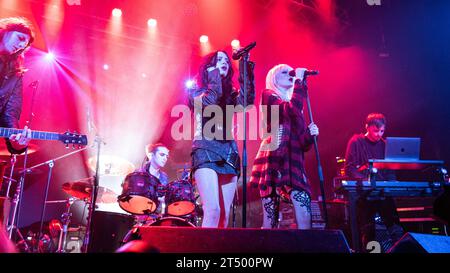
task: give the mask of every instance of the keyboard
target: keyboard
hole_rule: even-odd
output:
[[[443,188],[444,182],[433,182],[411,181],[376,181],[372,185],[370,181],[344,180],[340,180],[335,184],[337,193],[353,192],[364,193],[372,195],[397,196],[399,197],[404,196],[434,196],[440,193]]]

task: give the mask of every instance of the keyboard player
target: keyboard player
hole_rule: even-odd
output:
[[[385,141],[383,138],[386,126],[386,119],[384,115],[380,113],[372,113],[367,116],[365,123],[366,132],[363,134],[355,134],[349,141],[346,148],[345,165],[345,176],[351,179],[361,179],[365,180],[369,177],[368,168],[363,168],[368,165],[368,159],[384,159],[385,147]],[[376,241],[376,224],[385,225],[387,229],[387,233],[389,237],[386,242],[378,242],[387,247],[391,245],[401,238],[404,232],[402,227],[401,227],[394,200],[390,197],[368,197],[362,196],[357,201],[357,218],[361,241],[364,249],[366,249],[367,243],[371,241]],[[396,180],[395,172],[391,170],[379,170],[376,174],[375,180]]]

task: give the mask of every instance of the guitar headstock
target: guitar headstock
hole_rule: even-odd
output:
[[[72,133],[68,131],[63,134],[60,134],[59,136],[59,140],[65,144],[67,146],[71,144],[75,146],[77,145],[79,146],[83,146],[87,145],[87,137],[88,136],[75,133]]]

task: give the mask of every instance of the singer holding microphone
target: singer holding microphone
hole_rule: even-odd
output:
[[[250,182],[251,186],[258,187],[262,201],[263,215],[262,228],[277,228],[279,224],[279,215],[280,199],[292,203],[295,211],[296,224],[298,229],[311,229],[311,194],[309,182],[306,175],[304,164],[304,153],[310,149],[314,141],[313,136],[318,136],[319,130],[316,124],[312,123],[307,126],[303,112],[303,101],[306,95],[306,88],[305,78],[308,73],[315,73],[302,68],[295,69],[285,64],[278,64],[269,71],[266,77],[266,89],[262,91],[261,104],[268,106],[266,119],[268,131],[276,130],[276,134],[272,133],[263,139],[261,145],[254,162]],[[270,107],[279,106],[279,116],[271,116]],[[278,128],[270,128],[272,119],[279,119]]]
[[[202,201],[203,215],[202,227],[227,227],[232,203],[235,195],[238,176],[240,175],[240,159],[236,142],[232,137],[232,133],[227,131],[228,125],[232,123],[231,117],[227,119],[226,110],[226,105],[243,105],[244,96],[242,92],[234,88],[232,80],[234,72],[228,54],[223,51],[216,51],[206,56],[199,72],[199,86],[189,91],[189,105],[194,114],[196,126],[194,140],[192,146],[192,172]],[[247,80],[248,87],[247,100],[248,104],[253,104],[255,95],[253,81]],[[223,114],[221,118],[216,115],[209,117],[204,112],[211,105],[210,109],[220,107]],[[210,131],[204,128],[212,122],[215,122]],[[241,74],[239,80],[242,86],[243,79]],[[251,74],[248,79],[253,79]]]
[[[34,40],[34,35],[31,23],[23,17],[12,17],[0,19],[0,127],[18,128],[20,116],[22,110],[23,82],[23,76],[26,70],[23,66],[24,57],[24,53],[31,45]],[[12,153],[19,154],[24,152],[31,138],[31,130],[25,126],[24,130],[20,133],[11,135],[9,139],[6,139],[7,148]]]

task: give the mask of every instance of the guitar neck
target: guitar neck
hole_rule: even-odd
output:
[[[60,140],[60,134],[51,132],[37,131],[31,131],[31,139],[48,140]],[[16,134],[22,133],[23,131],[22,129],[8,128],[0,127],[0,137],[4,137],[9,138],[11,135]]]

